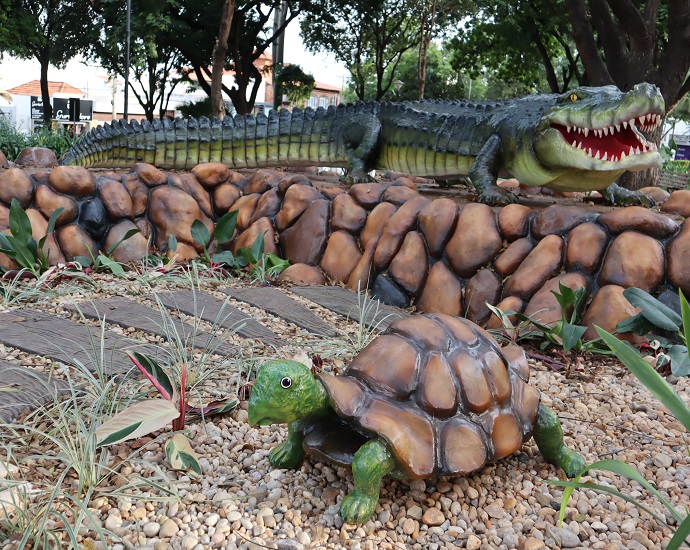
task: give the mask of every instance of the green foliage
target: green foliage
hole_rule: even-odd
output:
[[[121,239],[109,247],[105,254],[100,254],[95,257],[92,255],[90,249],[87,249],[91,257],[81,256],[76,257],[74,261],[85,267],[90,267],[95,271],[100,271],[108,269],[116,276],[121,277],[125,277],[124,267],[119,263],[112,259],[112,255],[119,246],[125,241],[142,231],[138,229],[129,229]]]
[[[178,107],[179,110],[183,117],[187,118],[191,117],[198,118],[202,116],[211,117],[212,115],[212,104],[211,99],[209,96],[197,101],[188,101]]]
[[[662,169],[667,170],[673,172],[678,172],[686,174],[690,173],[690,160],[668,160],[662,163]]]
[[[26,134],[17,129],[6,120],[0,117],[0,150],[11,160],[15,159],[24,148],[29,147],[43,147],[48,148],[54,151],[58,157],[62,155],[79,141],[82,136],[72,136],[61,126],[55,129],[43,128],[32,134]]]
[[[276,76],[275,90],[275,96],[279,102],[283,95],[287,95],[288,99],[295,105],[303,105],[309,98],[314,88],[315,82],[313,75],[305,73],[299,65],[293,64],[282,67]]]
[[[638,483],[658,498],[678,527],[666,548],[670,550],[677,550],[683,543],[690,544],[690,515],[682,515],[678,510],[654,485],[649,482],[635,469],[620,460],[602,460],[589,465],[572,481],[555,480],[550,483],[566,488],[563,493],[560,511],[560,521],[562,525],[567,504],[575,489],[589,489],[613,494],[633,504],[653,517],[656,521],[674,531],[673,526],[668,524],[663,517],[648,508],[632,497],[610,487],[590,482],[582,482],[581,478],[588,472],[596,469],[605,470],[628,478]],[[651,366],[630,346],[622,342],[611,334],[597,327],[600,337],[618,358],[638,379],[671,413],[686,429],[690,429],[690,409],[658,372]],[[686,308],[690,316],[690,309]]]

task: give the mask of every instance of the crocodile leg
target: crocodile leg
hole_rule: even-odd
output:
[[[381,123],[378,117],[370,115],[360,115],[362,119],[348,125],[344,132],[343,137],[348,157],[348,174],[341,179],[345,182],[350,184],[359,183],[364,183],[376,181],[367,173],[374,169],[374,159],[381,131]]]
[[[469,173],[471,181],[476,189],[480,194],[479,201],[486,204],[493,205],[499,205],[517,202],[517,198],[510,192],[497,186],[496,182],[502,163],[502,146],[501,139],[496,135],[492,135],[486,142],[481,149],[470,169]]]
[[[631,206],[636,205],[641,205],[647,207],[651,207],[655,205],[655,200],[649,196],[637,191],[633,191],[622,187],[615,183],[601,191],[602,196],[613,205]]]

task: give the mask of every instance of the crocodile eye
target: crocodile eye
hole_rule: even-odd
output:
[[[577,94],[574,93],[570,95],[570,98],[572,102],[576,102],[578,99],[578,98]]]
[[[292,383],[292,379],[289,377],[285,377],[281,379],[280,384],[283,389],[287,389],[291,387]]]

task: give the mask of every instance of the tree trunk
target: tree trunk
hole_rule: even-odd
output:
[[[623,187],[628,189],[635,190],[650,186],[658,186],[660,173],[659,168],[652,168],[636,172],[625,172],[619,179],[617,183]],[[643,135],[651,143],[655,143],[659,147],[663,130],[663,125],[661,125],[651,132]]]
[[[50,96],[48,84],[48,74],[49,62],[47,56],[44,58],[39,59],[41,66],[40,72],[41,76],[40,85],[43,104],[44,112],[43,120],[48,129],[51,127],[52,119],[52,107],[50,103]]]
[[[213,55],[211,91],[212,111],[213,115],[223,119],[226,113],[222,93],[222,80],[227,50],[227,44],[234,12],[235,0],[225,0],[223,7],[217,41],[214,48]]]

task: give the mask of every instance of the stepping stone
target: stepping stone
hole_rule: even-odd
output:
[[[360,322],[360,305],[364,306],[364,296],[343,288],[335,286],[294,286],[289,289],[296,294],[305,298],[323,307],[348,318],[356,322]],[[384,304],[378,300],[367,298],[367,306],[371,305],[367,312],[361,312],[367,317],[363,321],[368,327],[373,328],[377,326],[382,331],[396,320],[411,315],[404,310]]]
[[[80,361],[91,371],[95,371],[94,360],[101,352],[101,329],[34,310],[17,310],[0,314],[0,342],[28,353],[44,356],[64,363],[73,365]],[[161,356],[161,349],[156,346],[140,343],[122,335],[106,330],[103,335],[103,356],[106,362],[105,373],[110,374],[118,374],[128,372],[133,365],[126,355],[126,350],[133,350],[156,357]]]
[[[45,374],[5,361],[0,361],[0,421],[7,422],[12,422],[20,415],[28,410],[33,409],[53,400],[54,394],[61,395],[68,393],[68,383],[55,378],[48,378]]]
[[[168,339],[167,335],[163,329],[163,315],[157,306],[151,307],[135,301],[124,298],[108,298],[88,302],[66,305],[65,309],[77,313],[81,312],[87,318],[97,320],[105,316],[106,321],[125,327],[130,327]],[[167,330],[172,333],[171,337],[175,339],[175,331],[183,341],[193,341],[195,347],[199,349],[214,349],[218,354],[231,355],[237,352],[236,347],[229,345],[214,337],[209,341],[210,334],[197,329],[191,324],[185,323],[171,315],[165,322],[168,323]],[[175,326],[174,330],[169,325],[170,321]]]
[[[274,287],[265,287],[261,288],[247,288],[243,289],[229,288],[218,289],[237,300],[242,301],[266,311],[316,335],[325,336],[337,336],[338,332],[327,323],[299,302],[291,298],[280,290]]]
[[[224,302],[211,294],[200,292],[184,291],[158,293],[158,298],[168,309],[175,309],[186,314],[198,317],[206,321],[234,331],[238,336],[248,339],[256,339],[276,348],[285,345],[284,341],[276,334],[253,319],[246,313]],[[149,295],[145,298],[153,300],[153,296]]]

